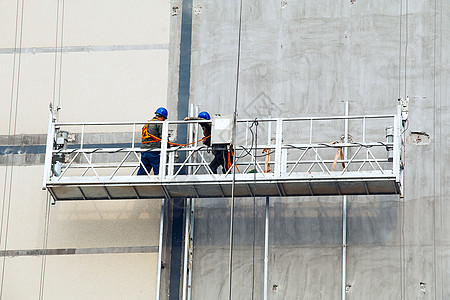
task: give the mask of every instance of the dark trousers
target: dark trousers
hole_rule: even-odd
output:
[[[144,152],[141,154],[141,158],[142,166],[141,164],[138,172],[137,175],[145,175],[147,174],[145,170],[146,169],[149,174],[152,169],[153,169],[154,174],[157,175],[159,174],[160,158],[160,153],[157,151],[146,151],[148,152]]]
[[[219,166],[222,166],[222,173],[224,173],[225,174],[228,170],[229,159],[228,156],[228,151],[226,147],[226,145],[222,146],[218,145],[219,146],[213,146],[213,151],[214,158],[209,165],[211,170],[214,174],[217,174],[217,170]],[[232,163],[233,157],[234,156],[230,155],[230,163]]]

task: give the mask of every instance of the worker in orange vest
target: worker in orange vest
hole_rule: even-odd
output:
[[[162,123],[147,123],[142,129],[142,136],[141,149],[148,149],[148,151],[143,152],[141,155],[141,163],[137,175],[145,175],[153,169],[154,174],[157,175],[159,174],[160,161],[160,151],[155,149],[161,149]],[[155,112],[155,116],[149,121],[163,121],[167,119],[168,115],[168,111],[163,107],[159,107]]]

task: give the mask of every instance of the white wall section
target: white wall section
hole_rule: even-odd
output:
[[[159,233],[160,201],[143,200],[65,203],[50,206],[47,191],[42,191],[43,155],[40,147],[47,132],[49,105],[60,106],[59,121],[125,121],[150,119],[156,107],[167,105],[170,9],[169,2],[135,0],[81,1],[49,0],[38,1],[0,0],[0,117],[0,221],[0,299],[154,299],[156,292],[157,261]],[[108,137],[113,143],[120,139],[120,134]]]

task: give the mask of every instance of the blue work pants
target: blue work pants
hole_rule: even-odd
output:
[[[160,152],[158,151],[146,151],[148,152],[143,152],[141,155],[141,160],[142,164],[141,164],[138,172],[137,175],[145,175],[147,174],[145,170],[146,169],[149,174],[152,169],[153,169],[154,174],[157,175],[159,174],[160,158]],[[143,167],[144,165],[145,169]]]

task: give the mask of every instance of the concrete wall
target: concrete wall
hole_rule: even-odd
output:
[[[391,196],[348,197],[347,298],[354,299],[450,299],[449,278],[450,253],[447,215],[450,209],[447,182],[448,149],[450,141],[449,118],[449,87],[450,5],[445,1],[412,2],[408,1],[304,1],[243,1],[239,50],[239,1],[197,1],[193,3],[191,102],[212,113],[233,113],[236,93],[236,75],[239,71],[237,110],[240,118],[344,115],[344,100],[350,100],[350,115],[364,114],[395,113],[398,97],[410,96],[410,116],[406,136],[413,131],[423,131],[431,136],[431,144],[419,145],[409,138],[405,158],[405,199]],[[292,199],[270,199],[269,299],[337,299],[341,298],[342,220],[342,197],[307,197]],[[193,272],[193,299],[228,299],[228,275],[229,201],[196,201],[195,246]],[[233,299],[261,299],[263,255],[264,200],[238,199],[236,203],[233,261]]]
[[[58,120],[62,122],[77,121],[144,121],[152,117],[156,107],[167,104],[170,5],[167,1],[118,0],[84,1],[45,0],[41,1],[7,0],[0,2],[0,112],[0,166],[1,214],[0,259],[0,299],[155,299],[160,209],[160,201],[134,200],[91,202],[67,202],[49,206],[49,195],[42,189],[43,153],[37,148],[44,143],[48,125],[49,103],[61,107]],[[18,153],[13,151],[11,146],[36,147],[36,152]]]

